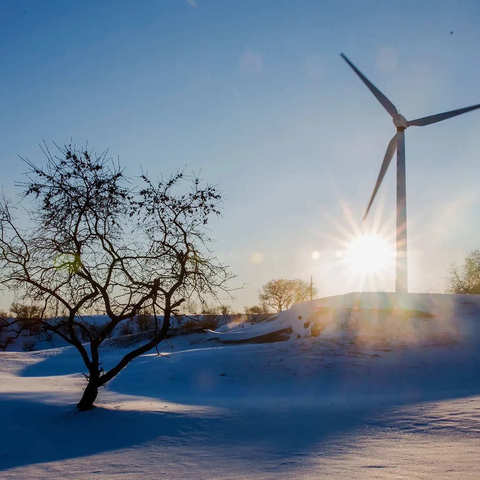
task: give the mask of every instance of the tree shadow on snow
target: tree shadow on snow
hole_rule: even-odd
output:
[[[0,420],[2,427],[2,442],[0,446],[0,470],[35,463],[53,461],[91,455],[107,451],[130,447],[157,439],[161,441],[162,437],[176,437],[186,428],[195,429],[198,422],[203,422],[201,418],[172,413],[154,412],[122,411],[98,407],[86,412],[77,412],[73,405],[59,405],[40,402],[27,396],[4,396],[0,401]]]
[[[58,405],[40,402],[26,396],[3,396],[0,402],[0,420],[2,427],[2,442],[0,446],[0,471],[32,464],[56,461],[81,457],[148,444],[157,445],[161,448],[168,448],[176,445],[180,448],[215,449],[219,455],[227,457],[232,450],[247,447],[258,452],[278,452],[284,459],[308,448],[314,444],[327,453],[335,439],[367,422],[368,414],[357,412],[320,412],[310,409],[301,409],[297,411],[285,411],[243,410],[230,414],[176,413],[115,410],[98,407],[90,411],[79,413],[75,411],[72,405]],[[168,450],[165,459],[168,463]]]

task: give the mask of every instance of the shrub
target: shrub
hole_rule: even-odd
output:
[[[188,317],[188,320],[181,324],[181,330],[186,333],[190,333],[201,332],[207,329],[214,330],[218,327],[219,319],[216,315],[204,315],[198,318],[192,317]]]

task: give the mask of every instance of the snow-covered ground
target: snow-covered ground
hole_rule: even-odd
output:
[[[222,327],[220,331],[174,337],[159,345],[160,355],[152,352],[135,360],[101,392],[96,410],[77,414],[74,407],[84,383],[82,363],[74,349],[67,347],[31,352],[0,352],[0,479],[217,479],[251,478],[256,479],[298,478],[480,479],[480,296],[352,294],[301,304],[267,322]],[[272,343],[228,343],[247,340],[290,328],[289,340]],[[110,345],[102,351],[106,368],[125,351]]]

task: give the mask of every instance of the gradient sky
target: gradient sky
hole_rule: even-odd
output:
[[[274,277],[313,279],[322,297],[366,287],[338,258],[342,245],[354,231],[349,216],[358,224],[375,181],[387,142],[395,132],[391,119],[339,56],[343,50],[409,119],[480,102],[480,3],[476,1],[291,1],[271,0],[45,1],[1,0],[0,7],[1,36],[0,129],[1,187],[9,197],[25,169],[17,154],[41,161],[40,141],[88,143],[98,151],[110,148],[132,176],[144,171],[155,177],[184,168],[217,185],[224,193],[224,216],[212,224],[213,249],[238,277],[232,286],[243,286],[229,302],[239,309],[256,303],[259,286]],[[480,112],[474,112],[429,127],[408,129],[406,139],[410,291],[445,291],[450,264],[459,263],[470,250],[480,247],[479,188]],[[390,168],[371,217],[388,236],[393,234],[395,168]],[[393,290],[392,268],[366,288]],[[11,297],[3,295],[0,307],[8,306]]]

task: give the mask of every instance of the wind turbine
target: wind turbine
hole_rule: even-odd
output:
[[[396,129],[396,133],[388,144],[377,180],[364,215],[363,221],[367,216],[396,149],[397,153],[397,172],[396,209],[396,267],[395,290],[399,292],[408,292],[407,259],[407,234],[405,156],[405,129],[411,126],[425,126],[480,108],[480,104],[449,111],[408,121],[398,111],[391,101],[374,85],[367,79],[342,52],[341,57],[345,60],[391,116]]]

